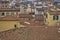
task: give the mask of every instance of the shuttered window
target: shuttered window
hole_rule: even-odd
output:
[[[58,20],[58,15],[54,15],[53,18],[53,20]]]

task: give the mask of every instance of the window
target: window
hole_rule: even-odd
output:
[[[46,13],[46,17],[47,19],[47,15]]]
[[[8,16],[9,14],[7,11],[6,15]]]
[[[47,19],[48,15],[44,13],[44,14]]]
[[[4,16],[4,13],[2,13],[2,16]]]
[[[58,16],[56,15],[54,15],[53,18],[53,20],[58,20]]]
[[[11,12],[11,15],[14,16],[14,12]]]
[[[7,6],[8,5],[4,6],[7,7]]]
[[[1,7],[4,8],[4,5]]]
[[[14,25],[15,28],[18,26]]]
[[[46,23],[46,18],[45,21]]]
[[[38,14],[42,14],[42,11],[40,10],[38,10]]]
[[[16,16],[17,15],[20,13],[16,12]]]

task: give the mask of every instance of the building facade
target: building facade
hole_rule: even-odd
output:
[[[9,0],[1,0],[0,3],[0,8],[9,8]]]
[[[60,26],[60,11],[59,11],[55,9],[53,9],[49,10],[47,12],[47,9],[44,13],[44,19],[45,17],[44,21],[45,25],[52,26]]]
[[[12,8],[14,9],[10,8],[0,8],[0,17],[6,16],[10,16],[8,15],[14,16],[20,13],[20,8]]]
[[[17,17],[11,16],[3,16],[5,17],[0,17],[0,32],[12,29],[23,27],[20,23]]]
[[[35,14],[43,14],[43,9],[41,8],[43,8],[41,0],[39,3],[39,1],[34,3],[35,9]]]

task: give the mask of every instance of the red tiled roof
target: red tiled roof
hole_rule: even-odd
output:
[[[38,10],[43,10],[43,8],[35,8]]]
[[[27,14],[21,14],[20,13],[19,18],[33,18],[33,15]],[[44,20],[44,18],[43,14],[37,14],[36,16],[35,14],[35,19],[40,20]]]
[[[3,16],[5,17],[0,17],[0,21],[18,21],[18,18],[13,16]]]
[[[20,8],[0,8],[0,11],[20,11]]]
[[[46,29],[46,26],[42,26],[38,27],[37,25],[37,27],[33,26],[34,27],[26,27],[15,29],[10,30],[2,32],[0,32],[0,39],[3,40],[59,40],[60,36],[60,33],[57,32],[57,27],[53,26],[55,27],[48,27],[48,25]]]
[[[42,20],[43,22],[44,18],[43,14],[37,14],[39,15],[34,15],[36,16],[35,19],[38,20]]]
[[[24,20],[20,18],[18,19],[20,19],[20,23],[24,25],[31,26],[40,26],[40,25],[39,21],[38,23],[33,22],[35,21],[28,20]],[[43,21],[44,20],[44,16],[40,14],[41,15],[35,15],[35,20],[38,21],[40,20],[40,22]],[[29,25],[24,23],[25,22],[29,22],[30,24]],[[27,15],[26,16],[30,14],[25,15],[27,14],[23,15],[23,16]],[[32,18],[34,16],[31,15]],[[30,17],[26,17],[29,18],[30,18]],[[22,16],[22,18],[23,18],[23,17]],[[44,22],[42,22],[42,23],[43,23]],[[41,23],[41,25],[42,25],[42,24]]]
[[[54,8],[54,6],[46,6],[48,7],[43,7],[44,10]]]
[[[32,18],[32,15],[28,14],[19,14],[19,18]]]
[[[49,11],[47,12],[51,15],[60,15],[60,11]]]

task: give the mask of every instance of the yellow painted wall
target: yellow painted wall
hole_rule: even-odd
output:
[[[5,13],[4,17],[5,16],[9,13],[10,16],[12,12],[4,12]],[[21,13],[19,12],[14,12],[13,10],[14,15]],[[0,15],[1,17],[3,12],[0,12]]]
[[[35,9],[27,8],[27,13],[30,13],[35,11]]]
[[[0,32],[3,31],[12,29],[16,28],[14,26],[16,23],[18,29],[20,27],[25,27],[22,25],[17,21],[0,21]]]
[[[45,24],[47,24],[49,26],[56,26],[59,21],[60,23],[60,15],[57,16],[59,16],[59,20],[53,20],[53,16],[55,15],[50,15],[47,11],[48,18],[46,18],[46,20]],[[49,23],[48,24],[48,22],[49,22]]]

